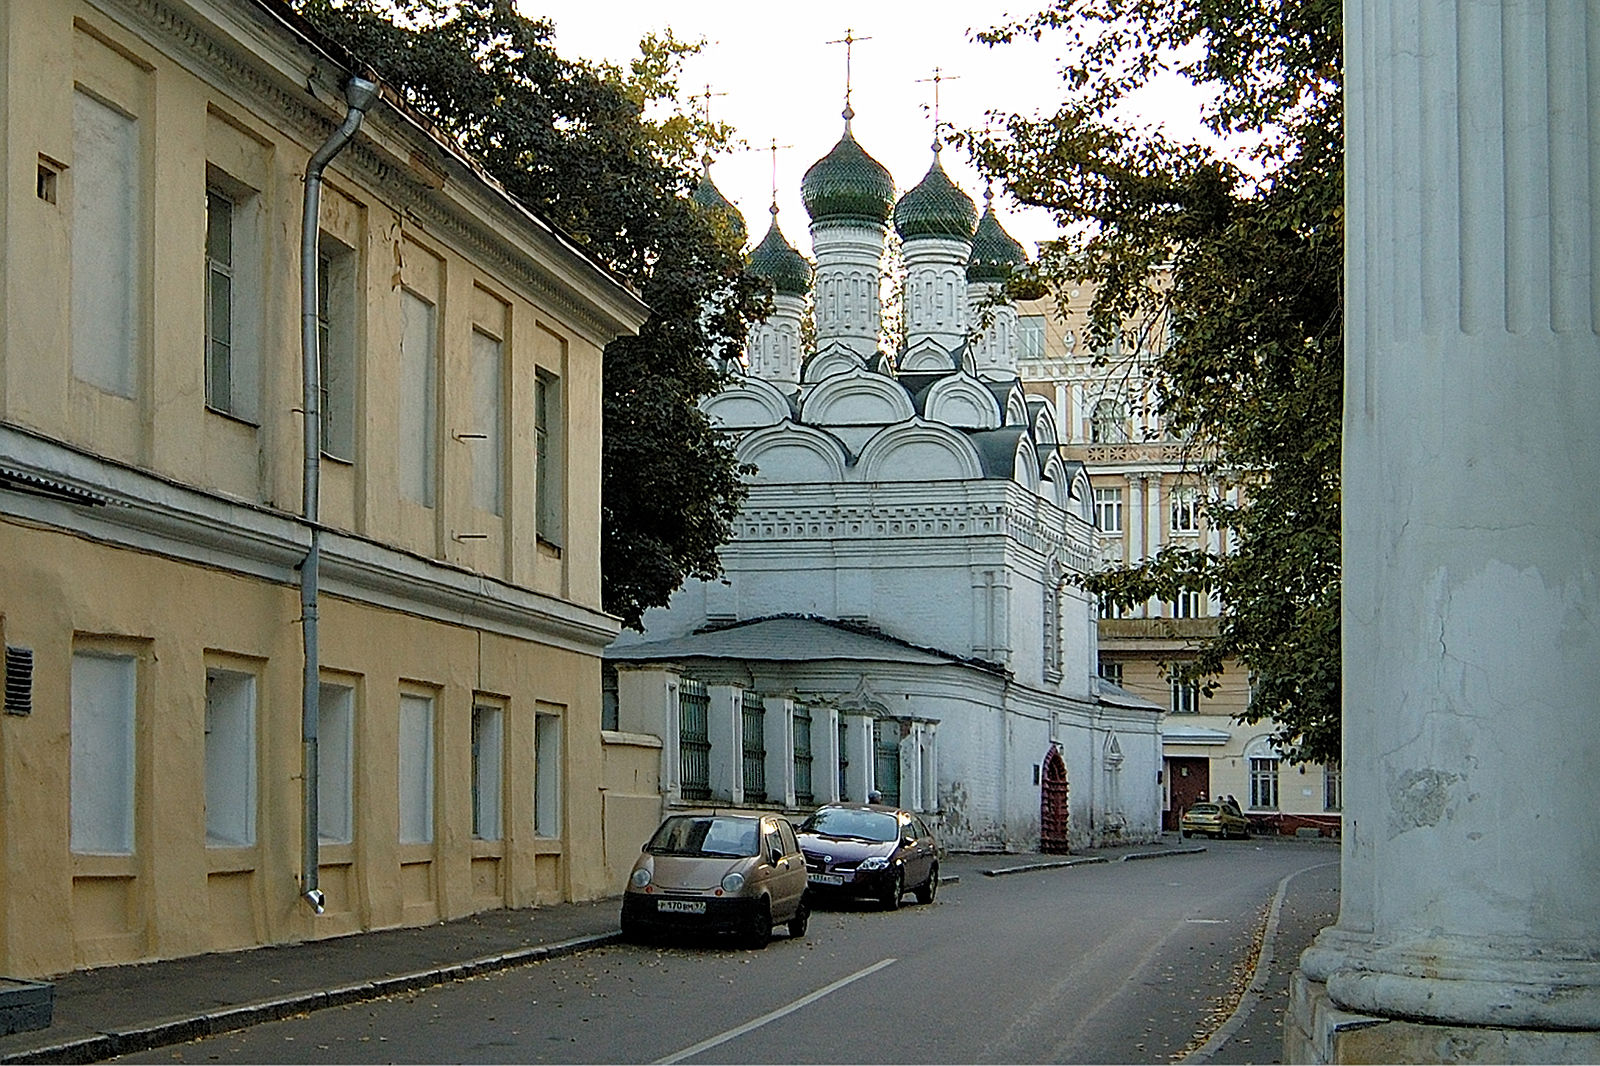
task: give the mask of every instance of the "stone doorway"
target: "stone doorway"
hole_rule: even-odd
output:
[[[1069,788],[1066,766],[1058,746],[1052,744],[1044,760],[1041,782],[1041,810],[1040,814],[1041,836],[1040,851],[1049,854],[1066,854],[1069,849]]]

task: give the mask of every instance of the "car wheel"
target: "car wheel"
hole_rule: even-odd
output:
[[[800,938],[804,936],[807,929],[810,913],[810,906],[808,901],[802,897],[795,915],[788,923],[787,928],[791,938]]]
[[[937,863],[931,867],[929,876],[925,884],[915,890],[915,895],[919,903],[924,905],[932,903],[936,897],[939,880],[939,873]]]
[[[894,872],[891,884],[882,897],[881,901],[885,909],[892,910],[899,908],[901,899],[904,893],[904,873],[903,868],[897,868]]]
[[[1187,830],[1181,830],[1181,838],[1187,839],[1191,836],[1191,832]]]
[[[747,937],[747,943],[750,948],[758,950],[766,947],[772,938],[773,924],[769,900],[763,899],[759,903],[751,922]]]
[[[620,925],[621,937],[624,942],[636,944],[644,941],[645,935],[637,920],[626,915],[621,918]]]

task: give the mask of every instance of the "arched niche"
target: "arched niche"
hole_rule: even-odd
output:
[[[984,469],[976,451],[964,434],[943,425],[916,419],[906,423],[889,427],[874,435],[864,448],[856,467],[856,480],[874,482],[924,482],[980,479]]]
[[[1012,480],[1037,494],[1041,488],[1040,460],[1031,437],[1025,434],[1020,434],[1017,439],[1012,466]]]
[[[1033,437],[1040,448],[1061,443],[1054,406],[1047,400],[1041,397],[1029,396],[1026,401],[1030,413]]]
[[[742,463],[752,463],[758,468],[751,481],[757,484],[822,484],[843,482],[846,478],[847,452],[841,441],[824,432],[804,425],[784,424],[752,432],[739,441],[735,458]]]
[[[953,374],[934,384],[929,390],[923,405],[925,417],[929,420],[964,429],[992,429],[1000,426],[1000,410],[993,394],[972,377],[964,374]]]
[[[891,378],[858,367],[851,371],[831,376],[815,385],[802,399],[801,421],[812,426],[835,426],[890,425],[915,417],[915,409],[903,386]]]
[[[1059,454],[1053,448],[1042,457],[1039,495],[1066,512],[1073,512],[1070,497],[1072,476]]]
[[[788,399],[774,384],[763,379],[745,376],[734,385],[701,401],[700,407],[717,428],[727,430],[747,430],[768,427],[788,421],[793,414]]]
[[[835,342],[823,350],[815,353],[805,360],[802,370],[802,381],[809,384],[823,381],[833,376],[863,369],[863,360],[857,353],[841,344]]]

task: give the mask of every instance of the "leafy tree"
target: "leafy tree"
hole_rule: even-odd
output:
[[[644,609],[661,604],[689,577],[711,579],[721,575],[718,553],[746,491],[730,443],[713,430],[696,403],[722,383],[708,356],[741,350],[747,325],[771,309],[766,289],[743,273],[742,234],[688,197],[701,154],[726,144],[731,132],[675,107],[681,61],[701,46],[665,36],[646,36],[630,69],[563,58],[553,49],[554,25],[518,15],[508,0],[295,0],[300,13],[365,63],[482,163],[510,193],[568,234],[640,293],[653,310],[638,336],[620,338],[606,347],[604,361],[602,492],[603,606],[637,629]]]
[[[1255,694],[1243,721],[1275,721],[1274,740],[1292,760],[1338,759],[1340,706],[1339,477],[1342,388],[1342,231],[1341,16],[1339,0],[1060,0],[1043,12],[977,36],[992,44],[1056,34],[1064,39],[1065,100],[1053,116],[991,115],[999,131],[964,137],[979,164],[1023,203],[1050,208],[1069,235],[1043,252],[1038,272],[1059,298],[1077,281],[1095,284],[1090,342],[1103,349],[1118,332],[1166,317],[1173,332],[1148,366],[1165,423],[1192,442],[1193,464],[1217,484],[1245,487],[1239,506],[1214,495],[1203,508],[1231,537],[1227,555],[1168,545],[1155,558],[1088,577],[1085,586],[1121,607],[1194,589],[1214,592],[1222,600],[1217,635],[1203,643],[1188,677],[1213,677],[1232,659],[1252,673]],[[1162,77],[1184,78],[1210,96],[1201,116],[1212,137],[1182,140],[1126,119],[1140,92]]]

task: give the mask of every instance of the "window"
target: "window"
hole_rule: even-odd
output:
[[[407,498],[428,507],[434,506],[438,472],[437,455],[438,388],[437,380],[436,307],[407,289],[401,289],[400,411],[398,473],[402,490]]]
[[[432,842],[434,829],[434,699],[428,696],[404,694],[400,698],[399,735],[399,842],[403,844],[424,844]]]
[[[139,129],[136,120],[81,90],[74,95],[73,132],[71,271],[71,338],[73,375],[104,392],[128,398],[135,396],[143,323],[141,292],[145,266],[141,196],[143,184]]]
[[[1342,771],[1339,763],[1330,763],[1324,767],[1324,808],[1329,811],[1342,811]]]
[[[252,675],[231,670],[209,669],[206,676],[205,733],[205,814],[207,847],[246,847],[255,845],[257,779],[255,729],[256,678]]]
[[[603,730],[619,730],[620,724],[619,677],[617,669],[614,665],[602,664],[602,719],[601,724]]]
[[[318,842],[326,844],[345,844],[353,841],[354,805],[354,690],[351,686],[333,683],[323,683],[319,686],[318,785]]]
[[[472,335],[474,444],[473,481],[473,503],[477,509],[497,515],[503,514],[504,461],[503,416],[503,346],[500,340],[475,330]]]
[[[1277,809],[1279,804],[1278,797],[1278,774],[1279,760],[1275,757],[1251,757],[1250,762],[1250,803],[1252,808]]]
[[[746,800],[752,802],[766,801],[767,797],[765,770],[766,751],[764,746],[765,720],[764,698],[759,693],[745,692],[741,702],[742,786]]]
[[[1099,618],[1113,619],[1125,617],[1127,613],[1125,608],[1112,602],[1105,598],[1099,598]]]
[[[1101,658],[1098,664],[1098,671],[1101,678],[1119,687],[1123,685],[1123,663],[1119,661],[1109,660]]]
[[[232,380],[234,253],[234,202],[218,190],[208,190],[206,200],[206,284],[205,288],[206,404],[212,408],[228,412],[233,411]]]
[[[1198,679],[1183,679],[1181,665],[1174,665],[1170,674],[1171,692],[1171,714],[1195,714],[1199,712],[1200,686]]]
[[[474,706],[472,716],[472,771],[473,837],[485,840],[497,840],[501,838],[503,742],[503,713],[500,708],[491,706]]]
[[[1193,589],[1179,592],[1171,604],[1172,617],[1180,619],[1198,618],[1204,616],[1204,598],[1202,593]]]
[[[356,380],[355,317],[357,293],[356,253],[324,233],[320,238],[318,261],[317,319],[320,383],[321,450],[330,457],[351,462],[355,456],[356,424]]]
[[[1126,443],[1128,439],[1127,414],[1123,404],[1108,398],[1099,401],[1095,404],[1091,418],[1090,435],[1090,443]]]
[[[561,835],[561,802],[562,798],[561,753],[562,720],[559,714],[538,713],[535,718],[534,799],[534,832],[537,837],[555,838]]]
[[[1098,488],[1093,489],[1097,524],[1100,531],[1110,533],[1120,533],[1123,529],[1123,489],[1116,487]]]
[[[553,545],[560,545],[563,539],[562,528],[564,509],[564,484],[562,476],[562,444],[561,395],[559,378],[539,370],[535,383],[535,471],[537,510],[536,531],[539,538]]]
[[[74,652],[71,671],[70,748],[70,845],[73,852],[97,854],[130,854],[134,851],[136,667],[133,657],[87,652]]]
[[[1198,531],[1198,500],[1193,490],[1181,489],[1174,491],[1171,503],[1171,531],[1175,533],[1193,533]]]
[[[1044,316],[1020,316],[1018,320],[1018,337],[1020,358],[1038,360],[1045,358],[1046,321]]]

